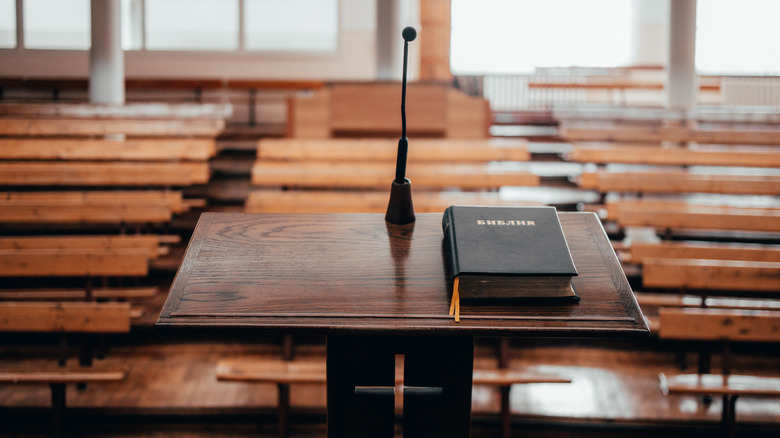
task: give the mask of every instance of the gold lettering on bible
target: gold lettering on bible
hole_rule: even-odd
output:
[[[495,226],[532,226],[536,225],[534,220],[504,220],[482,219],[478,219],[477,222],[478,225]]]

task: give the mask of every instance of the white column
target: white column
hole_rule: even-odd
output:
[[[698,97],[698,85],[695,64],[696,0],[671,0],[670,19],[669,57],[667,67],[666,98],[666,107],[672,109],[690,109],[696,105]]]
[[[668,57],[669,17],[669,0],[631,0],[631,42],[630,65],[637,66],[660,66],[665,65]]]
[[[401,35],[403,29],[408,26],[414,26],[419,34],[420,30],[419,19],[419,0],[376,0],[376,48],[377,80],[400,81],[402,77],[403,53],[404,40]],[[410,82],[416,79],[419,65],[419,55],[415,56],[419,51],[410,48],[409,53],[407,78]],[[420,44],[418,40],[411,44]]]
[[[376,46],[377,80],[400,80],[402,73],[402,44],[401,31],[403,27],[400,22],[400,4],[399,0],[377,0],[377,7]]]
[[[100,103],[123,104],[125,100],[124,73],[124,56],[121,45],[121,17],[120,0],[91,0],[91,37],[89,96],[92,103]]]
[[[25,47],[24,34],[24,15],[23,0],[16,0],[15,4],[16,10],[16,40],[17,48],[21,48]]]

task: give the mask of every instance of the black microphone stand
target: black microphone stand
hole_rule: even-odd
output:
[[[408,41],[413,41],[416,37],[416,30],[411,27],[406,27],[402,32],[404,44],[402,84],[401,116],[402,118],[402,134],[398,144],[395,178],[391,185],[390,197],[385,219],[388,223],[400,225],[415,222],[415,217],[411,192],[411,181],[405,176],[408,146],[408,140],[406,136],[406,112],[405,108],[407,75]]]

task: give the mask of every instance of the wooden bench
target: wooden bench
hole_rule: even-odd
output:
[[[0,192],[0,223],[9,224],[137,224],[163,224],[171,221],[174,215],[184,213],[192,208],[205,206],[205,201],[194,199],[184,199],[181,191],[143,190],[134,191],[118,190],[116,191],[47,191],[25,192]]]
[[[151,298],[158,288],[143,284],[143,278],[149,276],[151,261],[160,261],[160,255],[176,258],[176,251],[160,253],[179,240],[163,242],[159,238],[142,236],[118,236],[127,232],[170,234],[175,222],[191,209],[206,206],[206,200],[185,198],[185,189],[208,183],[211,175],[209,160],[216,155],[216,138],[224,128],[230,109],[227,105],[133,103],[124,105],[3,103],[0,107],[0,224],[3,236],[0,240],[0,277],[4,278],[2,292],[4,296],[49,299],[131,299]],[[76,290],[80,277],[85,281],[84,292]],[[125,288],[124,282],[131,279],[134,288]],[[95,279],[102,279],[102,284],[93,284]]]
[[[706,259],[725,260],[746,260],[766,262],[780,262],[780,246],[776,245],[724,243],[694,241],[663,241],[659,242],[633,242],[629,247],[630,260],[635,263],[643,263],[646,258]]]
[[[591,74],[587,75],[575,74],[563,75],[559,77],[553,76],[544,76],[531,79],[528,83],[528,93],[549,93],[554,102],[557,92],[579,92],[576,96],[588,103],[605,103],[615,105],[635,105],[639,106],[651,104],[656,105],[663,103],[665,86],[662,78],[657,75],[648,75],[649,72],[644,72],[643,77],[635,77],[638,75],[624,72],[612,72],[605,74]],[[708,97],[719,97],[721,79],[717,77],[700,77],[699,91]]]
[[[167,250],[161,245],[163,241],[178,241],[178,237],[168,237],[152,235],[100,235],[86,236],[76,235],[74,236],[28,236],[0,237],[0,276],[145,276],[148,272],[149,261],[156,258]]]
[[[774,196],[780,192],[780,175],[743,175],[694,173],[682,170],[678,171],[649,171],[617,172],[603,170],[596,172],[586,172],[580,175],[579,186],[585,189],[594,189],[602,193],[615,192],[647,193],[656,194],[707,193],[743,195],[761,195]]]
[[[218,362],[216,374],[218,380],[231,381],[242,381],[262,383],[280,383],[284,384],[297,383],[326,383],[326,367],[324,361],[288,361],[266,358],[261,360],[231,359],[223,359]],[[534,373],[508,369],[474,369],[473,374],[473,385],[502,386],[510,386],[514,384],[537,383],[570,383],[571,379],[551,374]],[[403,378],[400,373],[396,378],[396,384],[403,385]]]
[[[5,250],[14,249],[50,249],[54,250],[63,249],[86,249],[99,248],[103,249],[126,248],[132,248],[145,249],[149,259],[154,259],[168,251],[164,244],[176,243],[180,241],[180,236],[145,235],[141,234],[130,234],[126,235],[82,235],[60,236],[28,236],[0,237],[0,248]]]
[[[253,167],[252,184],[261,187],[318,188],[379,189],[384,186],[390,187],[388,182],[394,179],[394,166],[381,163],[342,164],[338,163],[296,163],[292,164],[282,163],[259,162]],[[458,187],[468,190],[479,189],[497,189],[503,186],[534,186],[539,184],[539,178],[535,175],[519,170],[497,168],[490,165],[479,166],[452,164],[410,164],[406,166],[407,174],[413,181],[414,187],[439,189]]]
[[[126,333],[130,332],[131,309],[129,303],[108,303],[82,302],[54,303],[32,302],[0,302],[0,332],[23,332],[52,333],[64,336],[69,333],[89,334]],[[52,424],[54,435],[59,437],[62,433],[63,417],[66,410],[66,396],[65,385],[72,383],[84,384],[122,381],[127,373],[127,366],[94,366],[90,363],[77,366],[67,365],[67,342],[61,342],[60,364],[44,364],[25,362],[11,364],[7,361],[3,361],[4,365],[0,370],[0,383],[9,384],[41,383],[49,384],[51,392]]]
[[[698,295],[640,292],[635,292],[635,296],[638,302],[643,309],[650,307],[659,308],[665,308],[669,307],[678,308],[700,308],[723,309],[760,310],[780,310],[780,301],[775,299],[762,299],[727,297],[714,297]],[[659,321],[652,325],[652,329],[656,330],[661,326]]]
[[[400,137],[401,123],[400,107],[401,99],[401,86],[396,83],[376,83],[346,84],[332,84],[322,89],[292,98],[288,104],[287,137],[294,138],[367,137]],[[407,89],[407,104],[408,136],[412,138],[427,137],[454,138],[487,138],[491,115],[488,101],[482,98],[469,96],[444,84],[410,83]]]
[[[207,163],[179,163],[151,162],[143,163],[87,161],[77,162],[56,162],[21,161],[17,162],[0,162],[0,185],[11,186],[174,186],[185,186],[208,183],[210,173]]]
[[[245,205],[245,211],[252,213],[342,213],[347,212],[386,213],[389,199],[389,187],[386,192],[380,191],[359,191],[279,190],[263,189],[250,192]],[[436,192],[418,191],[413,188],[413,202],[416,213],[439,213],[451,205],[541,205],[536,202],[503,199],[498,192]]]
[[[170,224],[174,216],[205,204],[203,200],[185,200],[181,191],[166,190],[173,186],[183,188],[207,183],[210,178],[209,159],[216,154],[216,137],[224,127],[229,108],[222,105],[156,104],[103,105],[97,104],[10,104],[0,104],[0,187],[5,186],[7,191],[0,193],[0,222],[10,227],[41,228],[53,223],[72,224],[87,228],[91,225],[112,225],[123,230],[128,224],[142,226],[153,224],[158,226]]]
[[[257,159],[252,170],[253,186],[261,189],[250,192],[245,209],[252,212],[316,212],[384,212],[387,207],[390,185],[394,177],[397,140],[363,139],[262,139],[258,145]],[[531,158],[523,141],[506,142],[486,140],[444,140],[422,139],[410,142],[407,175],[412,180],[414,209],[419,212],[440,211],[453,204],[511,205],[512,201],[503,200],[495,190],[503,186],[537,186],[540,178],[516,165]]]
[[[252,183],[257,186],[283,186],[321,188],[362,188],[385,189],[394,176],[397,141],[387,140],[339,140],[308,142],[295,140],[288,149],[288,141],[269,139],[260,141],[258,148],[258,158],[252,170]],[[522,142],[511,146],[498,146],[486,141],[468,141],[452,142],[452,154],[448,155],[450,141],[421,141],[411,143],[407,172],[415,187],[444,188],[448,187],[479,188],[496,188],[509,185],[524,186],[540,184],[538,177],[526,171],[515,169],[504,169],[489,163],[493,161],[527,161],[530,157]]]
[[[692,125],[757,127],[778,124],[780,120],[780,113],[775,107],[744,106],[698,105],[691,109],[673,109],[660,107],[638,106],[627,106],[576,104],[567,105],[560,104],[552,112],[554,117],[560,124],[575,123],[622,123],[632,125],[655,125],[688,123]]]
[[[148,253],[145,249],[133,248],[87,249],[79,248],[71,249],[22,249],[0,250],[0,277],[6,277],[65,276],[84,277],[107,276],[146,276],[148,272]]]
[[[216,372],[217,379],[223,381],[237,381],[261,383],[271,383],[279,385],[279,400],[280,436],[285,436],[287,427],[284,423],[289,411],[289,401],[283,397],[282,385],[297,384],[326,384],[326,365],[323,360],[313,361],[304,361],[300,360],[290,361],[269,358],[257,359],[237,358],[239,359],[223,359],[218,362]],[[564,376],[534,372],[527,372],[511,369],[474,369],[473,374],[473,385],[491,386],[508,389],[514,384],[543,383],[570,383],[571,379]],[[403,390],[403,371],[397,368],[395,384]],[[509,405],[502,405],[501,417],[509,416]]]
[[[572,161],[583,163],[608,164],[614,163],[652,165],[693,166],[734,166],[764,168],[780,168],[780,155],[774,147],[755,147],[699,145],[695,148],[685,147],[663,147],[656,145],[650,146],[623,144],[595,143],[574,143],[568,157]]]
[[[723,396],[722,427],[730,437],[735,435],[735,416],[736,399],[741,396],[760,397],[780,397],[780,377],[735,375],[731,371],[731,353],[730,344],[736,342],[762,342],[776,344],[780,341],[780,312],[713,309],[661,309],[660,317],[661,323],[659,335],[662,339],[685,341],[719,342],[723,344],[722,374],[713,374],[709,368],[709,360],[700,362],[700,367],[697,374],[660,375],[662,391],[666,394],[673,394]]]
[[[210,159],[216,154],[215,140],[211,138],[167,138],[163,141],[152,138],[131,138],[122,140],[89,137],[80,139],[37,137],[17,137],[15,138],[0,138],[0,159],[7,160],[64,160],[123,161],[161,161],[170,160],[203,161]]]
[[[780,232],[780,209],[769,208],[738,207],[697,205],[676,201],[648,200],[638,200],[632,201],[623,201],[607,202],[607,219],[615,221],[623,227],[635,226],[644,227],[654,227],[660,229],[670,229],[674,228],[720,230],[737,230],[776,233]]]
[[[635,292],[636,297],[655,331],[660,327],[660,321],[655,315],[659,309],[669,307],[680,308],[684,307],[756,310],[780,310],[780,301],[773,297],[772,285],[778,284],[770,272],[780,264],[780,246],[774,245],[728,243],[691,241],[661,241],[657,242],[632,242],[627,250],[629,257],[624,261],[641,266],[643,291]],[[671,289],[673,293],[665,292],[650,292],[659,289]],[[760,294],[761,298],[748,297],[751,294]],[[764,276],[769,271],[769,278]]]
[[[199,137],[214,138],[224,127],[224,117],[229,114],[229,109],[219,105],[128,104],[124,105],[94,104],[4,104],[0,105],[0,131],[4,136],[15,137],[103,137],[115,135],[123,135],[130,138],[179,137]]]
[[[95,302],[53,303],[0,302],[0,331],[18,332],[107,333],[125,333],[130,331],[130,324],[131,311],[129,303],[99,303]]]
[[[0,278],[16,277],[15,287],[0,289],[0,300],[47,300],[51,301],[72,300],[90,301],[95,300],[122,300],[152,298],[158,291],[157,286],[135,287],[95,287],[93,279],[111,277],[119,279],[144,277],[148,274],[150,262],[167,253],[168,247],[164,244],[179,242],[179,236],[135,235],[84,235],[50,236],[14,236],[0,237]],[[84,286],[81,290],[70,287],[58,288],[39,288],[36,278],[50,278],[57,282],[62,278],[84,278]],[[133,317],[140,317],[138,311],[134,310]],[[18,282],[25,284],[26,288],[19,288]]]
[[[693,259],[645,258],[642,267],[642,278],[643,286],[649,288],[675,288],[685,290],[731,291],[740,291],[763,292],[775,294],[780,290],[780,262],[769,262]]]
[[[729,145],[780,145],[780,129],[754,129],[716,128],[708,129],[683,126],[654,126],[608,123],[568,123],[559,127],[559,135],[567,141],[575,142],[590,141],[649,143],[659,144],[665,142]]]
[[[139,280],[149,274],[151,262],[168,253],[169,248],[164,244],[179,242],[179,236],[133,235],[46,235],[42,236],[10,236],[0,237],[0,276],[3,280],[0,290],[0,300],[61,302],[66,301],[124,301],[133,300],[135,304],[152,298],[160,291],[156,285],[143,286]],[[135,320],[143,315],[143,306],[132,308],[131,315]],[[130,279],[136,287],[123,287],[123,283]],[[83,282],[83,287],[78,288],[79,282]]]
[[[149,260],[157,258],[163,250],[160,246],[160,236],[146,235],[102,236],[30,236],[0,237],[0,276],[145,276],[148,271]]]
[[[642,265],[643,286],[647,288],[677,288],[682,294],[693,291],[744,291],[773,293],[780,290],[780,246],[772,245],[696,242],[667,242],[651,243],[634,242],[630,248],[630,262]]]
[[[13,289],[7,290],[6,289],[0,290],[0,301],[84,301],[92,299],[100,301],[108,301],[142,299],[152,298],[159,293],[159,287],[153,286],[145,287],[119,287],[83,289],[44,289],[40,288],[24,290]],[[134,313],[133,318],[141,317],[140,314]]]

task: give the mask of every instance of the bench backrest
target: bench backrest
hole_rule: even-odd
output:
[[[264,161],[268,160],[305,162],[309,161],[328,162],[377,162],[394,163],[396,159],[398,141],[393,139],[300,139],[296,138],[282,139],[267,138],[258,141],[257,156],[258,160]],[[408,162],[431,162],[435,163],[452,162],[475,163],[497,161],[529,161],[531,156],[527,149],[527,141],[523,140],[502,141],[483,139],[460,140],[422,139],[410,140]]]
[[[0,138],[0,159],[27,160],[115,160],[138,161],[163,160],[207,160],[216,155],[215,138],[135,138],[123,140],[115,140],[103,138],[84,138],[74,139],[64,138],[18,137],[16,138]]]
[[[698,129],[682,126],[653,126],[603,123],[599,125],[584,123],[572,123],[561,126],[559,130],[561,137],[568,141],[598,141],[654,143],[667,142],[710,144],[761,145],[780,145],[780,130],[730,129],[723,128],[715,129]]]
[[[90,333],[126,333],[130,331],[131,308],[129,303],[112,302],[108,303],[86,302],[0,302],[0,331],[19,332],[67,332]]]
[[[679,242],[665,241],[663,242],[632,242],[630,249],[631,262],[636,263],[641,263],[647,258],[671,258],[694,259],[735,260],[773,262],[780,262],[780,246],[776,245],[747,244],[702,242]]]
[[[570,154],[570,159],[577,162],[603,164],[613,163],[630,164],[694,166],[736,166],[765,168],[770,167],[780,167],[780,155],[775,147],[699,146],[695,148],[679,147],[663,147],[659,145],[647,146],[634,145],[584,144],[574,144]]]
[[[19,277],[23,276],[34,277],[61,276],[74,277],[97,276],[146,276],[148,272],[149,251],[144,248],[75,248],[71,249],[20,249],[0,250],[0,277]]]
[[[621,226],[643,226],[661,228],[685,228],[717,230],[736,230],[770,232],[780,232],[780,209],[694,205],[679,202],[645,201],[641,202],[623,201],[607,202],[608,219],[617,221]]]
[[[655,258],[645,258],[642,267],[642,283],[644,287],[653,288],[679,288],[697,290],[746,291],[776,293],[780,288],[780,263],[770,262],[731,260]]]
[[[780,192],[780,176],[772,175],[729,175],[692,173],[683,171],[621,172],[600,171],[583,173],[580,178],[580,187],[588,189],[595,189],[601,192],[627,192],[673,194],[688,193],[707,193],[745,195],[762,195],[773,196]]]
[[[83,235],[61,236],[26,236],[0,237],[0,250],[58,250],[91,249],[104,250],[133,248],[146,250],[149,259],[156,259],[161,253],[161,245],[163,238],[157,235],[147,234],[139,234],[135,235]]]
[[[731,341],[780,342],[780,312],[774,311],[756,311],[720,309],[660,308],[660,324],[659,337],[667,339],[716,341],[726,340]]]
[[[362,137],[399,137],[401,129],[400,101],[401,95],[401,84],[383,83],[335,84],[305,96],[292,99],[289,103],[288,126],[287,136],[298,138]],[[489,103],[485,99],[466,95],[443,84],[409,84],[407,91],[407,129],[409,137],[487,138],[490,119]]]
[[[0,277],[19,276],[37,277],[50,276],[66,276],[70,277],[93,276],[144,276],[148,274],[149,261],[158,257],[161,252],[160,237],[152,235],[124,235],[108,236],[94,235],[92,236],[21,236],[0,238]]]

